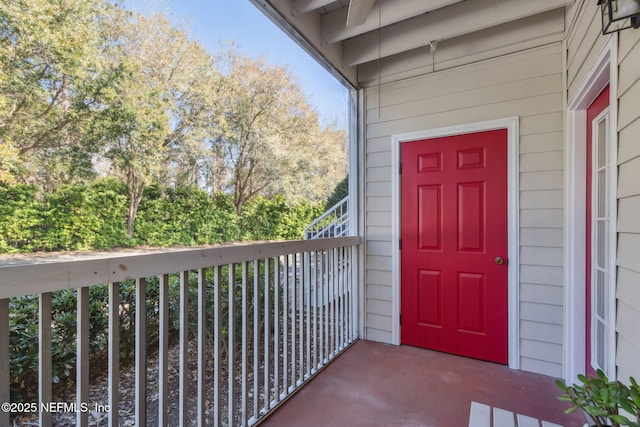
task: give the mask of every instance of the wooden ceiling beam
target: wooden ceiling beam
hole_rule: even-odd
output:
[[[343,42],[343,65],[349,67],[354,66],[428,45],[430,41],[446,40],[545,12],[572,4],[574,0],[548,0],[542,1],[520,0],[468,0],[429,13],[421,15],[393,25],[352,38]]]
[[[297,14],[303,14],[308,13],[335,2],[337,0],[294,0],[294,9]]]
[[[348,8],[348,12],[346,22],[346,27],[352,27],[362,25],[370,14],[372,7],[376,0],[350,0]]]
[[[334,43],[375,30],[381,25],[383,27],[408,19],[417,15],[421,15],[459,2],[464,0],[402,0],[401,6],[396,0],[377,0],[380,2],[373,6],[365,21],[360,25],[350,27],[345,25],[348,13],[345,7],[326,14],[321,17],[322,23],[322,33],[321,37],[325,43],[329,44]]]

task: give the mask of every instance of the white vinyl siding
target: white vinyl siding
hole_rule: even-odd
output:
[[[617,253],[616,356],[617,378],[627,380],[630,375],[640,379],[640,332],[638,328],[640,324],[640,231],[640,146],[637,139],[640,134],[640,51],[640,30],[629,29],[618,33],[618,83],[617,87],[618,105],[618,177],[617,194],[618,202],[617,225],[618,238]],[[578,0],[567,10],[567,59],[568,99],[572,99],[585,76],[608,40],[606,36],[601,35],[600,14],[595,1]]]
[[[607,42],[607,37],[603,37],[601,33],[601,16],[595,1],[588,0],[577,0],[567,11],[567,19],[566,26],[568,31],[567,36],[567,65],[568,99],[573,99],[580,85],[585,78],[591,67]]]
[[[366,339],[390,342],[392,329],[391,304],[400,304],[391,300],[392,234],[391,187],[391,135],[516,116],[520,119],[519,195],[520,211],[520,310],[519,331],[520,365],[522,369],[545,374],[560,376],[562,372],[562,335],[563,285],[562,281],[563,171],[563,140],[562,51],[560,42],[456,68],[368,88],[365,93],[366,123],[365,174],[365,241],[367,250],[366,279]],[[537,313],[551,313],[542,317]]]
[[[640,133],[640,52],[640,30],[627,30],[619,33],[618,70],[618,96],[619,100],[618,127],[618,250],[617,319],[616,330],[618,334],[617,341],[616,361],[619,379],[626,380],[630,375],[640,379],[640,333],[638,329],[640,322],[640,259],[637,255],[640,251],[640,179],[640,145],[637,140]]]

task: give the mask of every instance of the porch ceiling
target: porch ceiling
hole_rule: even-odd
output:
[[[519,0],[291,0],[250,0],[261,9],[314,56],[353,86],[360,87],[363,79],[358,70],[392,57],[404,55],[412,51],[424,57],[425,50],[430,53],[430,44],[437,43],[437,49],[455,44],[455,40],[470,34],[483,32],[478,36],[485,37],[492,29],[499,31],[505,25],[504,33],[509,35],[508,24],[516,21],[562,9],[575,0],[547,0],[541,1]]]

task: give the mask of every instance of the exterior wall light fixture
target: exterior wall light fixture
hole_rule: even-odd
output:
[[[598,0],[598,4],[601,8],[602,20],[602,33],[604,35],[630,28],[640,28],[640,0]]]

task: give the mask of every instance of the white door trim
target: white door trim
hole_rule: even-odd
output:
[[[518,233],[519,225],[519,199],[518,195],[519,183],[518,165],[519,145],[519,117],[514,117],[501,119],[392,135],[392,286],[392,344],[400,345],[400,252],[399,248],[400,230],[400,215],[401,209],[400,202],[400,147],[401,143],[424,139],[501,129],[507,129],[508,133],[508,255],[509,262],[508,269],[508,302],[509,306],[508,333],[509,367],[515,369],[519,369],[519,331],[518,327],[519,311],[518,273],[519,269]]]
[[[586,295],[584,290],[586,262],[585,256],[586,246],[585,232],[586,228],[586,133],[587,125],[586,110],[608,84],[610,89],[609,107],[610,111],[610,160],[614,177],[610,181],[609,190],[613,200],[608,201],[613,219],[617,218],[616,210],[617,132],[617,34],[613,34],[603,48],[596,61],[589,71],[567,108],[567,134],[565,150],[565,238],[564,281],[565,285],[564,352],[564,369],[563,376],[566,382],[571,383],[576,381],[577,375],[585,372]],[[611,257],[609,265],[615,265],[616,249],[616,222],[612,221],[610,232]],[[614,306],[609,309],[610,316],[615,316],[615,286],[616,280],[614,267],[610,276],[609,291],[614,293],[610,299]],[[615,344],[610,349],[610,360],[615,361]],[[611,372],[615,380],[615,368]],[[615,337],[610,342],[615,343]]]

